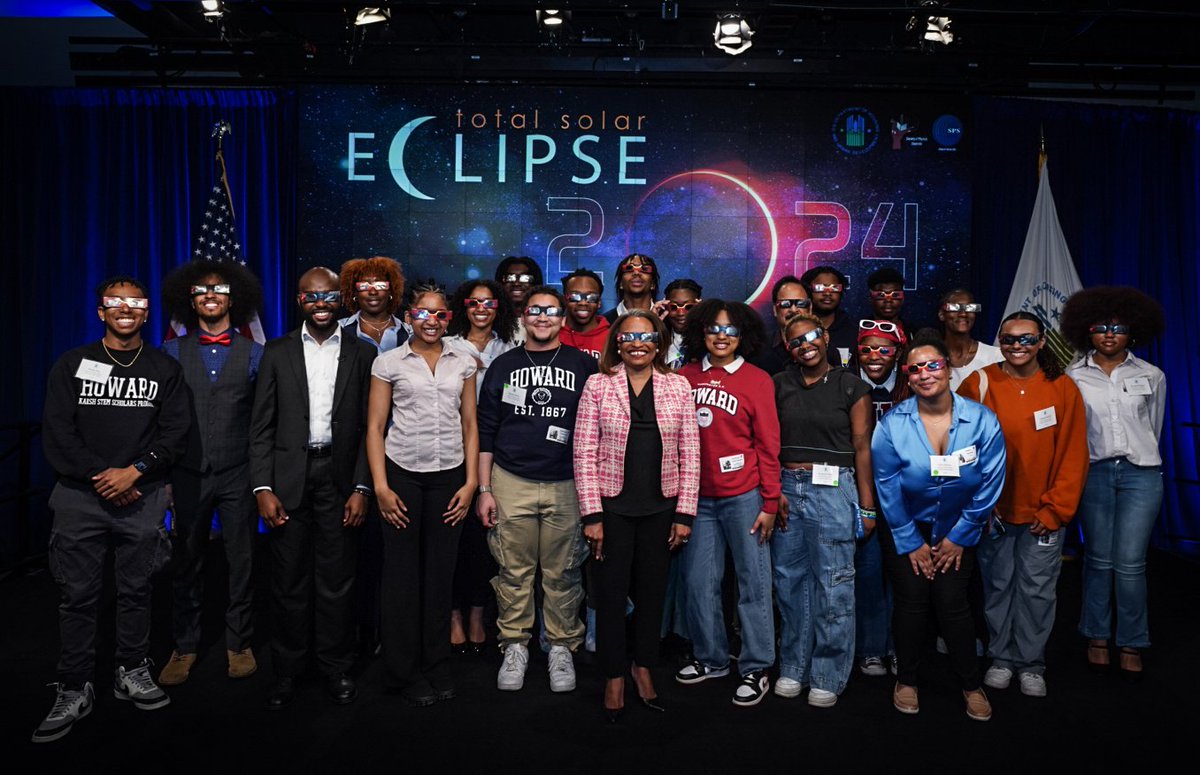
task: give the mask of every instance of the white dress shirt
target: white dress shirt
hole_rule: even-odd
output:
[[[322,344],[310,335],[306,322],[301,329],[309,400],[309,446],[332,444],[332,430],[331,419],[338,365],[341,347],[341,330],[339,326]]]
[[[487,369],[495,359],[495,358],[517,346],[514,342],[504,342],[493,329],[489,342],[482,351],[478,350],[473,343],[461,336],[445,336],[442,341],[445,345],[453,347],[464,354],[478,359],[481,365],[476,374],[476,390],[478,399]]]
[[[1066,372],[1075,382],[1082,395],[1086,409],[1089,452],[1092,461],[1124,457],[1132,464],[1142,466],[1158,466],[1162,463],[1159,445],[1165,410],[1166,389],[1165,376],[1160,369],[1128,352],[1126,359],[1107,374],[1093,361],[1092,352],[1085,358],[1068,368]]]
[[[955,392],[965,379],[973,373],[989,365],[1003,361],[1003,356],[999,348],[982,342],[978,342],[976,352],[972,360],[960,367],[951,367],[950,391]]]

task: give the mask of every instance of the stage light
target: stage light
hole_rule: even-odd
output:
[[[363,7],[357,13],[355,20],[355,25],[360,26],[389,21],[390,17],[390,12],[387,8],[375,7]]]
[[[907,24],[906,29],[911,32],[917,30],[923,20],[924,28],[920,33],[920,44],[924,49],[927,45],[938,43],[949,46],[954,40],[954,34],[951,29],[952,19],[947,16],[930,15],[922,17],[914,15]],[[921,4],[923,8],[933,11],[941,10],[940,3],[935,0],[927,0]]]
[[[730,13],[719,16],[713,35],[715,47],[731,55],[737,55],[747,50],[752,44],[751,37],[754,33],[745,19],[740,13]]]
[[[561,26],[570,13],[559,10],[536,10],[535,15],[540,24],[544,26],[553,28]]]
[[[222,17],[224,12],[223,4],[222,0],[201,0],[202,12],[204,16],[210,19],[218,19]]]

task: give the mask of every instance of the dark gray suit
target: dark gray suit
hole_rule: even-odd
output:
[[[332,454],[317,457],[307,450],[309,430],[309,392],[301,328],[267,344],[259,370],[250,431],[251,487],[271,487],[287,511],[288,522],[271,530],[272,567],[271,582],[275,630],[272,647],[275,672],[281,676],[295,676],[304,670],[310,651],[307,632],[315,628],[314,650],[320,671],[328,676],[346,672],[353,662],[352,621],[357,532],[342,526],[344,505],[357,484],[371,484],[365,450],[365,430],[370,371],[375,352],[369,345],[342,332],[331,417]]]

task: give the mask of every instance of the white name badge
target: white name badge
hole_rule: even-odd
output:
[[[849,348],[838,347],[837,348],[843,369],[850,363],[851,352]]]
[[[1052,532],[1046,533],[1038,536],[1037,545],[1048,547],[1052,547],[1056,545],[1058,541],[1058,534],[1057,530]]]
[[[719,465],[721,473],[735,472],[744,468],[745,457],[743,453],[719,458]]]
[[[1132,377],[1124,380],[1124,389],[1127,394],[1136,396],[1151,395],[1152,392],[1149,377]]]
[[[549,441],[563,444],[567,444],[570,438],[571,430],[551,425],[548,429],[546,437]]]
[[[956,457],[961,465],[966,465],[974,463],[977,459],[977,448],[973,445],[956,451],[952,453],[954,457]]]
[[[960,473],[959,469],[960,465],[959,459],[956,454],[946,455],[947,456],[930,455],[930,465],[931,475],[935,477],[959,477]]]
[[[1040,430],[1057,425],[1056,408],[1052,406],[1035,412],[1034,415],[1035,429]]]
[[[814,464],[812,472],[812,482],[814,485],[831,486],[836,487],[839,483],[839,470],[838,466],[823,464]]]
[[[74,377],[87,381],[103,383],[107,381],[113,369],[113,364],[106,364],[88,359],[82,359]]]
[[[505,384],[502,393],[502,402],[519,407],[525,406],[526,400],[526,389]]]

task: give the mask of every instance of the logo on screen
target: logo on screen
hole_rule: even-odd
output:
[[[959,118],[950,114],[944,114],[936,119],[933,125],[933,132],[934,138],[940,146],[951,147],[955,146],[961,141],[963,134],[963,125]]]
[[[852,155],[859,155],[869,152],[877,143],[879,136],[879,123],[874,114],[862,107],[850,107],[841,111],[833,121],[832,130],[832,138],[835,145],[843,152]]]

